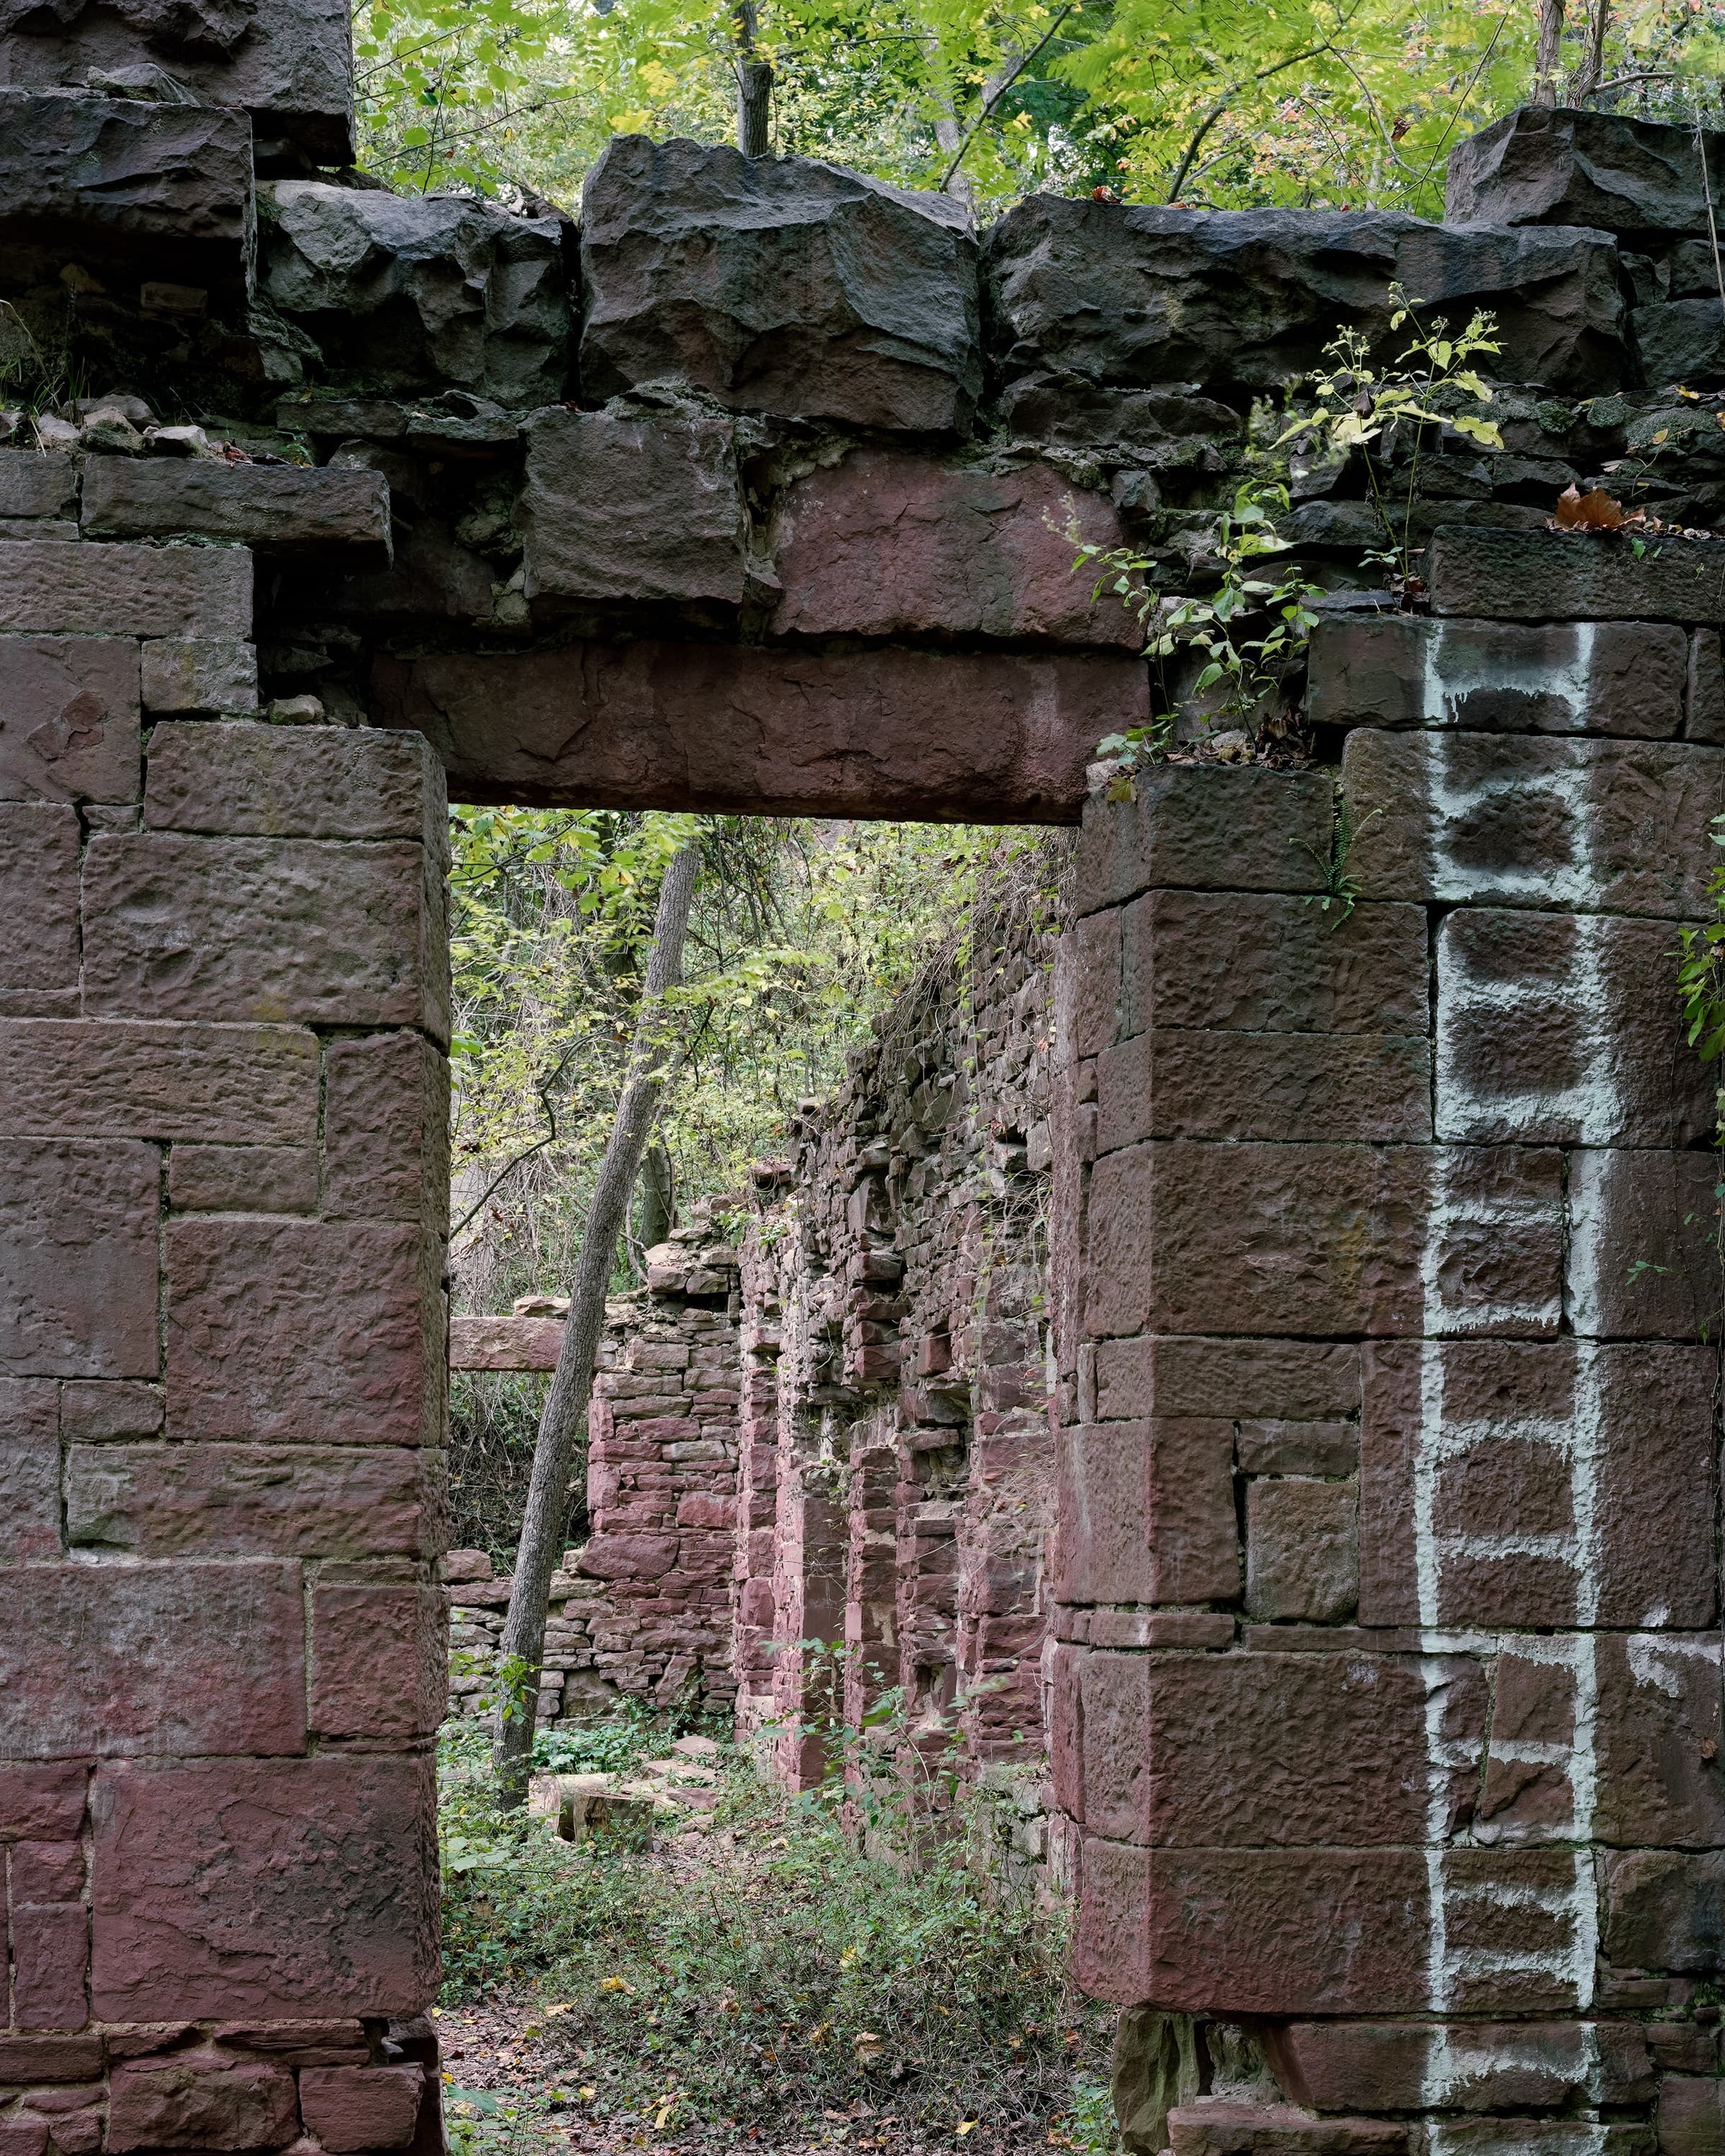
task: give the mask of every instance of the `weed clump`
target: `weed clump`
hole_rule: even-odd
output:
[[[1065,2121],[1082,2146],[1107,2030],[1104,2018],[1068,1987],[1061,1919],[984,1876],[961,1822],[916,1837],[915,1861],[891,1861],[859,1848],[843,1780],[796,1799],[761,1782],[734,1753],[726,1755],[718,1807],[708,1831],[649,1856],[563,1845],[539,1822],[497,1812],[470,1738],[445,1747],[444,1812],[446,2005],[508,1990],[520,1994],[561,2099],[598,2118],[626,2114],[665,2130],[701,2127],[721,2138],[860,2113],[916,2128],[1046,2134]]]

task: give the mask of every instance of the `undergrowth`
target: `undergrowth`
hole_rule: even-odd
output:
[[[1065,1942],[1059,1919],[984,1880],[967,1865],[963,1834],[921,1839],[915,1865],[898,1866],[862,1853],[848,1831],[841,1785],[789,1799],[726,1753],[720,1807],[696,1855],[610,1853],[559,1844],[539,1822],[496,1811],[480,1744],[465,1730],[445,1739],[441,1821],[444,1866],[444,2005],[537,1994],[522,2010],[562,2073],[558,2095],[594,2117],[628,2115],[674,2131],[699,2124],[720,2138],[814,2122],[859,2106],[926,2130],[1018,2132],[1075,2148],[1105,2147],[1096,2099],[1107,2025],[1065,1980]]]

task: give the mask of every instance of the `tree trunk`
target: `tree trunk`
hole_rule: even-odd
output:
[[[680,981],[683,949],[700,865],[699,844],[691,844],[674,856],[665,875],[627,1075],[599,1173],[582,1244],[557,1364],[538,1427],[530,1485],[499,1659],[523,1672],[521,1684],[501,1686],[493,1757],[501,1803],[511,1810],[526,1801],[551,1578],[557,1561],[576,1439],[588,1406],[608,1291],[629,1201],[664,1087],[668,1050],[661,1032],[663,997]]]
[[[1558,103],[1559,62],[1567,0],[1538,0],[1538,26],[1532,103],[1545,106],[1554,106]]]
[[[762,158],[769,154],[771,103],[773,74],[771,64],[757,58],[755,46],[757,13],[754,0],[746,0],[735,9],[737,49],[737,136],[739,150],[746,158]]]

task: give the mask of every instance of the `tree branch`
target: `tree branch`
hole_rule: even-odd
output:
[[[1014,65],[1006,79],[985,99],[975,121],[965,132],[950,165],[938,184],[938,192],[946,192],[960,167],[973,141],[1024,70],[1049,44],[1073,9],[1073,0],[1068,0],[1040,38]]]
[[[1209,133],[1240,90],[1267,80],[1305,60],[1318,57],[1330,48],[1327,42],[1296,54],[1230,85],[1203,119],[1189,143],[1174,174],[1165,199],[1168,207],[1175,204],[1189,174],[1198,152]]]

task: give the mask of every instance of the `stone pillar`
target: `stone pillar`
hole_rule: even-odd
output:
[[[1707,742],[1719,691],[1717,644],[1676,622],[1564,622],[1572,565],[1587,571],[1591,609],[1708,612],[1717,583],[1644,589],[1630,552],[1601,549],[1492,533],[1511,562],[1504,608],[1547,622],[1388,619],[1321,629],[1313,654],[1312,716],[1348,732],[1337,798],[1328,773],[1165,767],[1141,775],[1136,802],[1091,803],[1063,985],[1054,1283],[1063,1414],[1051,1724],[1059,1798],[1082,1847],[1077,1973],[1100,1996],[1195,2019],[1207,2103],[1158,2112],[1133,2145],[1185,2155],[1250,2148],[1404,2148],[1416,2114],[1430,2150],[1643,2149],[1660,2071],[1716,2071],[1702,1933],[1725,1837],[1717,1576],[1718,1260],[1710,1077],[1682,1043],[1675,993],[1678,923],[1701,913],[1725,757]],[[1720,2082],[1666,2079],[1660,2120],[1714,2122]],[[1434,580],[1440,609],[1461,584],[1440,547]]]
[[[278,2148],[308,2129],[335,2148],[394,2148],[436,2129],[434,2043],[419,2016],[439,1982],[431,1738],[443,1705],[442,1622],[430,1565],[442,1543],[447,997],[443,773],[416,737],[156,716],[194,660],[232,675],[250,660],[252,558],[236,547],[100,546],[72,537],[7,542],[0,656],[0,871],[10,932],[0,968],[0,1840],[10,1845],[11,2031],[0,2040],[0,2133],[8,2148],[75,2150],[107,2147]]]

